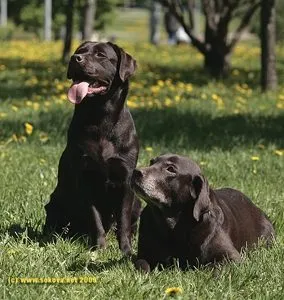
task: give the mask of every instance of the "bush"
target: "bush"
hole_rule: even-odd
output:
[[[15,26],[13,22],[8,22],[7,26],[3,27],[0,27],[0,41],[4,41],[11,40],[13,38],[13,34],[15,29]]]

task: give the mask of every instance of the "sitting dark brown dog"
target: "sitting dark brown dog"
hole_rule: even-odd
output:
[[[132,174],[137,162],[138,152],[138,142],[134,122],[128,109],[124,104],[128,92],[129,78],[135,71],[136,63],[134,59],[117,46],[111,43],[85,42],[76,50],[69,63],[67,77],[74,81],[68,92],[68,99],[76,105],[73,117],[68,132],[68,141],[59,163],[58,182],[49,202],[45,207],[47,215],[43,233],[52,232],[61,233],[67,231],[71,235],[79,235],[86,234],[90,236],[92,244],[101,247],[105,247],[105,236],[115,220],[117,224],[117,237],[121,251],[127,255],[131,253],[131,236],[136,227],[136,222],[140,213],[140,204],[130,187]]]
[[[150,166],[134,171],[132,183],[137,194],[148,203],[141,215],[136,268],[149,272],[158,265],[166,267],[173,264],[174,259],[178,259],[179,265],[182,269],[210,263],[219,262],[225,259],[239,261],[241,248],[251,247],[258,242],[259,237],[270,243],[274,236],[273,226],[264,213],[258,208],[243,194],[236,190],[228,188],[212,190],[203,176],[198,165],[187,158],[176,155],[167,154],[152,160]]]

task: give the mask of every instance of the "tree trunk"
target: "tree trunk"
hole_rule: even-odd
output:
[[[159,42],[160,37],[159,28],[160,27],[159,24],[161,12],[161,4],[158,2],[154,0],[151,1],[150,14],[150,42],[155,45],[157,45]]]
[[[65,63],[69,61],[72,41],[73,27],[73,16],[74,0],[68,0],[66,10],[66,26],[65,39],[63,52],[62,59],[62,61]]]
[[[0,11],[1,12],[0,19],[0,25],[4,27],[5,26],[7,26],[7,0],[0,0],[1,1],[0,4],[1,4]]]
[[[45,7],[44,14],[45,14],[44,21],[45,19],[44,26],[44,40],[49,41],[51,41],[52,37],[52,0],[45,0]]]
[[[277,86],[276,60],[275,52],[276,34],[276,17],[275,0],[262,0],[261,7],[261,86],[263,91],[274,90]]]
[[[86,0],[86,3],[84,9],[84,20],[82,36],[82,40],[91,40],[94,26],[94,22],[95,18],[96,7],[97,1],[95,0]]]
[[[230,60],[231,56],[230,53],[215,51],[215,49],[210,51],[204,55],[204,66],[205,70],[209,72],[213,77],[217,78],[226,77],[229,73],[231,66]]]
[[[208,50],[204,54],[204,66],[205,70],[209,72],[213,77],[218,78],[227,76],[229,72],[231,66],[230,62],[231,54],[228,49],[226,42],[226,35],[218,35],[216,30],[213,30],[206,21],[205,36],[205,42]]]

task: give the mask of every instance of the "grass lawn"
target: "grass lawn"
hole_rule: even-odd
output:
[[[58,160],[66,142],[66,133],[72,114],[73,107],[66,99],[66,91],[70,83],[66,79],[66,67],[58,63],[62,45],[55,43],[46,44],[35,42],[2,42],[0,56],[0,287],[0,299],[164,299],[166,288],[178,287],[183,290],[176,297],[180,299],[282,299],[284,282],[284,191],[283,187],[284,177],[283,167],[284,149],[284,48],[278,48],[279,92],[263,95],[258,87],[259,77],[259,48],[244,43],[237,48],[233,57],[233,67],[231,77],[221,82],[215,82],[202,73],[202,57],[194,50],[186,46],[169,48],[165,45],[157,48],[144,44],[121,43],[138,61],[139,69],[131,84],[128,100],[137,128],[141,144],[139,166],[147,165],[151,157],[168,152],[173,152],[190,156],[201,165],[211,185],[215,188],[229,186],[239,189],[252,198],[254,202],[266,212],[274,223],[277,231],[277,241],[271,249],[260,248],[244,255],[244,262],[239,265],[231,264],[215,270],[204,269],[181,272],[176,268],[146,275],[136,272],[130,262],[123,259],[113,235],[109,233],[107,250],[91,252],[78,241],[65,241],[58,238],[56,243],[44,244],[41,238],[41,231],[45,216],[43,208],[55,186],[56,182]],[[96,278],[96,284],[11,284],[8,279],[18,277],[77,277]]]

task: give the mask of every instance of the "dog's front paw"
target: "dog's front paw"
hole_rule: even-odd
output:
[[[132,255],[132,250],[130,245],[128,244],[130,243],[123,243],[120,248],[123,254],[123,255],[128,257]]]
[[[106,240],[104,236],[100,236],[102,237],[97,238],[96,244],[99,249],[103,249],[106,248]]]
[[[134,263],[136,269],[143,272],[149,273],[151,270],[149,263],[146,260],[142,259],[138,259],[135,263],[135,265]]]

